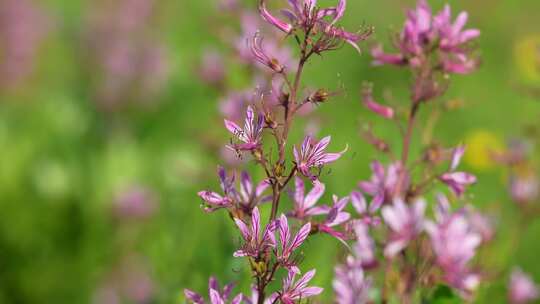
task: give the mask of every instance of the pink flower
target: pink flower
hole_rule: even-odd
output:
[[[245,243],[240,250],[237,250],[234,254],[235,257],[240,257],[249,256],[255,258],[259,258],[268,252],[272,248],[276,248],[276,242],[274,234],[276,227],[276,223],[270,223],[264,230],[261,235],[260,213],[257,207],[255,207],[252,212],[251,223],[251,229],[241,220],[236,218],[234,220],[241,233]]]
[[[237,191],[235,187],[235,175],[233,174],[228,178],[224,167],[218,167],[218,175],[220,180],[220,184],[223,194],[221,194],[211,191],[201,191],[197,194],[209,205],[203,210],[210,212],[223,208],[229,208],[236,207],[250,214],[253,208],[260,204],[268,202],[272,198],[269,196],[265,196],[264,193],[269,187],[269,182],[265,179],[255,186],[253,183],[251,178],[247,172],[242,172],[240,183],[240,191]]]
[[[295,237],[293,238],[290,231],[287,218],[286,216],[282,214],[278,222],[279,238],[279,246],[274,250],[279,262],[286,267],[291,270],[298,271],[294,261],[291,260],[291,256],[296,249],[301,246],[303,242],[307,239],[311,231],[311,225],[309,222],[301,227]]]
[[[219,287],[219,285],[215,277],[211,277],[209,280],[209,294],[210,304],[224,304],[228,302],[233,288],[235,284],[229,284],[224,286],[222,290]],[[184,292],[187,301],[196,304],[205,304],[204,298],[199,294],[189,289],[185,289]],[[239,294],[233,298],[230,303],[233,304],[240,304],[243,299],[243,294]]]
[[[339,47],[341,40],[351,45],[360,52],[357,42],[367,39],[373,30],[370,29],[361,33],[352,33],[345,30],[335,24],[343,17],[346,6],[346,0],[339,0],[336,7],[320,8],[316,7],[317,1],[311,0],[289,0],[290,9],[282,10],[283,14],[289,19],[289,23],[283,21],[269,13],[265,5],[265,0],[261,0],[259,8],[262,17],[269,23],[289,35],[295,28],[310,34],[317,33],[321,33],[321,38],[314,42],[313,49],[315,53],[319,53],[323,51]]]
[[[289,271],[287,277],[283,281],[283,285],[282,290],[279,297],[283,304],[293,304],[297,301],[301,299],[306,299],[310,297],[315,296],[323,292],[323,288],[317,287],[309,287],[308,284],[314,276],[316,271],[314,270],[309,271],[297,281],[295,281],[295,277],[297,273],[293,271]]]
[[[366,278],[361,264],[352,256],[348,256],[345,264],[339,265],[335,268],[335,276],[332,284],[335,294],[335,303],[340,304],[365,304],[370,303],[369,294],[372,283],[370,279]]]
[[[372,200],[368,207],[367,201],[366,200],[362,193],[357,191],[353,191],[350,195],[352,205],[357,212],[360,217],[360,221],[368,225],[379,225],[381,221],[380,217],[375,214],[380,208],[383,202],[377,202],[374,200]]]
[[[438,206],[435,212],[437,222],[427,221],[425,225],[426,230],[431,239],[433,250],[437,258],[437,265],[443,270],[445,281],[451,286],[458,289],[466,295],[475,289],[479,282],[479,278],[477,274],[471,272],[468,268],[469,261],[475,256],[477,247],[479,246],[482,240],[481,235],[477,233],[469,222],[468,218],[464,210],[454,213],[450,213],[446,200],[440,198]]]
[[[307,218],[315,215],[319,215],[328,213],[328,209],[321,206],[315,208],[315,205],[320,198],[324,193],[325,189],[325,185],[319,182],[314,183],[313,188],[305,196],[305,188],[303,180],[299,177],[295,177],[295,189],[293,197],[294,203],[294,209],[289,215],[300,220],[303,220]]]
[[[143,187],[133,187],[126,191],[122,192],[115,201],[115,213],[119,218],[134,219],[144,219],[152,216],[156,208],[156,199],[153,192],[148,189]]]
[[[408,206],[400,199],[396,199],[392,206],[385,206],[382,210],[382,216],[385,222],[391,230],[388,243],[386,245],[384,252],[385,256],[390,258],[393,257],[407,247],[410,241],[417,237],[422,230],[424,225],[424,213],[426,204],[425,201],[421,200],[416,201],[413,205]]]
[[[265,0],[261,0],[259,3],[259,11],[261,15],[262,18],[270,24],[274,26],[278,29],[288,34],[292,31],[293,27],[292,25],[285,22],[275,17],[269,12],[268,11],[266,7]]]
[[[349,201],[349,197],[344,197],[340,199],[335,195],[333,195],[333,206],[326,211],[327,215],[323,223],[318,225],[318,229],[322,232],[330,235],[334,237],[343,242],[344,242],[345,235],[341,232],[337,231],[334,227],[341,225],[350,219],[350,214],[343,211],[347,205]]]
[[[440,67],[445,73],[467,74],[475,70],[479,61],[471,56],[471,48],[467,45],[480,35],[480,31],[476,29],[463,30],[468,17],[466,12],[460,13],[453,24],[451,20],[451,12],[448,4],[439,14],[434,16],[428,3],[424,0],[419,0],[416,9],[407,11],[407,19],[400,35],[396,42],[398,54],[386,54],[380,45],[375,46],[371,52],[374,59],[374,64],[389,64],[401,66],[407,65],[415,69],[429,63],[428,58],[436,58]]]
[[[395,162],[391,164],[385,169],[383,165],[378,161],[373,161],[370,166],[372,171],[372,175],[370,181],[361,181],[358,185],[361,190],[373,197],[371,204],[378,207],[384,203],[391,203],[396,198],[402,197],[403,193],[402,192],[408,188],[410,182],[408,172],[403,172],[405,169],[400,162]],[[398,186],[399,179],[402,174],[404,177],[400,189],[400,193],[396,193]]]
[[[360,222],[355,222],[354,227],[353,227],[356,239],[356,241],[353,246],[353,250],[357,259],[358,259],[361,266],[365,269],[373,268],[378,264],[375,253],[375,243],[369,234],[369,226],[364,223]]]
[[[259,148],[261,144],[262,133],[264,125],[264,117],[262,113],[259,113],[255,122],[255,114],[253,108],[249,105],[246,112],[245,124],[243,129],[241,128],[235,123],[226,119],[224,120],[226,128],[236,137],[244,144],[236,144],[230,145],[234,150],[245,151],[252,151]]]
[[[513,270],[510,278],[508,299],[511,304],[522,304],[531,303],[535,301],[540,298],[540,291],[538,286],[534,282],[530,276],[526,274],[520,269],[517,268]]]
[[[310,168],[320,168],[324,165],[335,161],[340,158],[343,153],[346,152],[347,148],[338,153],[328,153],[324,151],[330,142],[331,137],[329,136],[325,137],[318,142],[309,136],[306,136],[299,152],[295,146],[293,151],[298,171],[305,176],[313,180],[317,180],[317,177],[311,173]]]
[[[384,118],[389,119],[393,119],[394,115],[394,111],[391,107],[385,106],[382,105],[376,102],[373,98],[372,92],[372,88],[369,86],[365,86],[362,93],[364,105],[370,110],[375,113]]]
[[[272,55],[268,55],[266,50],[263,47],[263,39],[258,32],[257,32],[252,39],[249,45],[254,59],[263,65],[266,66],[272,70],[277,73],[282,73],[285,68],[279,61],[279,60],[274,57],[269,57]]]
[[[465,146],[459,146],[454,149],[451,160],[450,168],[449,172],[443,174],[439,176],[439,180],[447,185],[457,196],[461,196],[465,191],[466,187],[475,183],[476,183],[476,177],[470,173],[462,172],[455,172],[455,170],[459,164],[463,155],[465,151]]]

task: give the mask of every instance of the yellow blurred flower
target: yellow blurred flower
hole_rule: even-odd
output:
[[[530,84],[540,84],[540,34],[530,34],[518,40],[514,47],[514,59],[519,75],[522,79],[524,81]]]
[[[500,152],[504,150],[504,146],[500,139],[493,133],[488,130],[472,130],[466,137],[467,150],[464,156],[465,163],[476,170],[488,170],[494,168],[496,165],[491,156],[493,152]]]

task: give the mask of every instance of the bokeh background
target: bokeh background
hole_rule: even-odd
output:
[[[238,239],[226,213],[205,214],[196,193],[202,189],[218,187],[215,172],[221,149],[230,138],[223,126],[217,101],[223,97],[221,91],[201,81],[199,70],[202,54],[210,49],[229,54],[221,28],[239,23],[220,9],[216,0],[0,0],[0,303],[184,303],[183,288],[205,291],[208,277],[215,273],[222,281],[235,281],[247,291],[246,266],[231,257]],[[532,219],[518,232],[522,219],[508,195],[506,172],[491,162],[486,151],[503,147],[507,139],[524,134],[540,121],[540,53],[540,0],[450,0],[454,10],[468,10],[471,25],[483,31],[478,45],[483,63],[478,72],[465,77],[454,77],[446,100],[464,105],[443,115],[434,130],[438,140],[444,145],[470,144],[464,167],[478,175],[479,183],[472,189],[471,202],[497,219],[497,235],[489,249],[481,253],[481,259],[503,272],[481,288],[477,303],[505,303],[507,270],[518,264],[540,282],[539,243],[540,221]],[[306,71],[306,81],[313,87],[344,88],[343,92],[316,110],[321,135],[331,134],[333,151],[349,144],[349,152],[323,177],[329,191],[344,196],[369,174],[368,162],[378,155],[359,136],[360,125],[374,118],[359,103],[359,87],[364,80],[374,82],[378,91],[390,92],[395,103],[406,102],[409,79],[402,70],[371,67],[368,53],[360,56],[351,47],[312,60]],[[371,1],[349,1],[343,24],[350,29],[365,24],[376,26],[375,40],[385,41],[402,25],[404,9],[415,4],[411,1],[385,0]],[[330,239],[318,235],[306,247],[305,268],[317,266],[316,283],[327,288],[329,301],[334,262],[340,248]],[[251,84],[241,70],[226,62],[225,67],[236,88],[246,88]],[[398,143],[395,127],[374,120],[378,134]],[[291,136],[299,142],[304,131],[301,127]],[[442,8],[443,1],[431,0],[433,7]],[[245,6],[254,7],[255,1],[244,0]],[[261,172],[250,170],[260,178]]]

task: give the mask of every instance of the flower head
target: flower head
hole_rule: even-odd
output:
[[[340,304],[364,304],[369,303],[369,294],[371,287],[371,279],[366,278],[362,266],[354,256],[348,256],[345,264],[339,265],[335,268],[335,276],[332,284],[335,294],[335,303]]]
[[[451,160],[450,168],[449,172],[442,174],[439,178],[439,180],[447,185],[456,195],[461,196],[465,191],[466,187],[475,183],[476,183],[476,177],[470,173],[464,172],[456,172],[455,170],[459,164],[463,155],[465,151],[465,146],[458,146],[454,151]]]
[[[381,208],[381,203],[378,203],[372,200],[368,207],[367,201],[366,200],[362,193],[357,191],[353,191],[350,195],[352,205],[360,217],[360,221],[368,225],[376,225],[380,224],[380,217],[375,214]]]
[[[422,230],[424,226],[424,221],[425,201],[419,200],[410,206],[408,206],[400,199],[396,199],[392,206],[385,206],[382,210],[382,217],[391,230],[388,243],[385,248],[384,253],[386,257],[392,257],[403,250]]]
[[[235,174],[228,176],[224,168],[220,166],[218,169],[218,174],[223,195],[215,192],[206,190],[198,193],[199,197],[201,197],[208,206],[205,207],[205,211],[210,212],[223,208],[236,208],[249,214],[253,208],[260,204],[265,203],[271,200],[270,196],[263,194],[269,188],[269,183],[267,179],[265,179],[255,186],[248,172],[242,172],[240,182],[239,190],[238,192],[235,186]]]
[[[438,59],[437,65],[443,72],[448,73],[466,74],[471,72],[477,67],[478,63],[476,59],[471,57],[471,48],[467,45],[481,34],[478,29],[463,29],[468,18],[468,14],[462,11],[458,16],[456,21],[452,23],[450,6],[446,5],[440,13],[433,15],[431,8],[425,0],[419,0],[416,8],[408,11],[404,27],[395,44],[398,50],[398,54],[386,54],[379,44],[371,50],[376,64],[408,65],[414,69],[419,68],[427,64],[431,64],[432,56]]]
[[[228,303],[234,284],[228,284],[223,287],[223,289],[220,289],[217,279],[214,277],[209,278],[209,294],[210,304],[223,304]],[[206,303],[203,297],[199,294],[189,289],[185,289],[184,294],[187,300],[192,303],[197,304],[204,304]],[[230,303],[233,304],[238,304],[242,303],[243,295],[239,294],[233,298]]]
[[[311,173],[310,168],[320,168],[324,165],[335,161],[340,158],[343,153],[347,150],[347,148],[340,152],[336,153],[328,153],[324,151],[330,142],[331,137],[329,136],[325,137],[318,142],[309,136],[306,136],[299,152],[295,146],[293,151],[297,167],[300,173],[313,180],[318,179],[315,175]]]
[[[336,230],[334,227],[338,226],[344,223],[350,219],[350,213],[343,211],[347,205],[349,201],[349,197],[338,198],[336,195],[333,195],[333,206],[328,209],[326,218],[325,218],[324,222],[318,225],[319,231],[326,233],[336,238],[341,241],[345,238],[344,234]]]
[[[247,107],[244,129],[241,128],[235,123],[226,119],[224,120],[226,129],[227,128],[235,137],[244,143],[240,144],[234,144],[230,146],[235,150],[244,151],[251,151],[255,150],[259,148],[261,144],[262,133],[264,125],[264,116],[261,112],[257,115],[257,119],[255,121],[255,114],[253,108],[250,106]]]
[[[305,188],[303,180],[299,177],[295,177],[295,190],[293,194],[294,208],[290,215],[295,218],[302,220],[315,215],[319,215],[328,213],[328,209],[321,206],[314,206],[317,202],[324,193],[325,189],[325,185],[319,182],[316,182],[311,190],[305,195]]]
[[[361,181],[358,185],[361,190],[373,197],[371,204],[373,209],[377,209],[384,203],[391,203],[396,198],[402,197],[403,195],[402,191],[408,188],[409,182],[409,174],[404,170],[406,170],[400,162],[396,162],[391,164],[385,169],[381,163],[377,161],[373,161],[371,164],[372,175],[370,181]],[[397,194],[399,179],[402,175],[404,176],[402,183],[401,181],[400,193]]]
[[[276,242],[274,234],[276,227],[275,222],[269,223],[261,234],[260,212],[256,206],[252,211],[251,222],[251,227],[249,228],[242,220],[235,218],[234,220],[241,233],[245,243],[240,250],[237,250],[234,254],[235,257],[240,257],[249,256],[255,258],[259,258],[269,250],[276,247]]]
[[[468,263],[476,255],[476,249],[480,244],[482,240],[482,236],[474,230],[473,226],[469,222],[466,212],[463,210],[453,213],[450,212],[448,202],[443,199],[439,199],[438,207],[435,212],[437,222],[427,221],[425,225],[426,230],[430,236],[433,250],[437,258],[437,265],[444,271],[444,278],[448,284],[460,290],[466,294],[475,289],[479,282],[479,278],[477,274],[471,272],[468,268]]]
[[[530,303],[540,298],[540,289],[534,282],[530,276],[526,274],[520,269],[515,268],[512,272],[510,279],[509,286],[509,292],[508,299],[511,304],[523,304]]]
[[[323,290],[323,288],[317,287],[309,287],[308,284],[314,276],[316,271],[314,270],[309,271],[297,281],[295,281],[295,277],[298,273],[294,271],[289,271],[287,277],[283,281],[283,285],[282,290],[279,294],[279,299],[285,304],[294,304],[297,300],[304,299],[320,294]]]
[[[339,0],[338,4],[334,7],[321,8],[317,7],[317,1],[313,0],[289,0],[290,9],[281,10],[287,18],[288,22],[282,20],[272,15],[267,9],[265,4],[266,0],[260,0],[259,10],[264,20],[287,34],[291,33],[295,30],[299,30],[308,35],[314,36],[320,34],[319,39],[312,39],[313,52],[318,53],[327,50],[334,49],[340,46],[342,41],[351,45],[359,51],[358,42],[366,39],[372,33],[371,29],[358,33],[348,32],[335,24],[343,17],[346,7],[346,0]]]
[[[295,264],[291,259],[293,252],[302,245],[309,235],[311,231],[311,224],[309,222],[301,227],[296,235],[297,236],[292,237],[289,227],[287,217],[282,214],[278,222],[279,241],[279,245],[276,249],[276,255],[279,261],[286,267],[291,270],[297,271],[298,270]]]

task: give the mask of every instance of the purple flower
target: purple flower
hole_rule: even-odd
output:
[[[369,181],[361,181],[358,185],[361,190],[373,197],[371,204],[377,208],[384,203],[391,203],[394,199],[402,196],[401,192],[407,189],[409,185],[409,175],[407,172],[403,172],[405,169],[400,162],[395,162],[389,165],[387,169],[378,161],[373,161],[370,166],[373,173]],[[400,189],[401,189],[400,193],[396,193],[398,187],[399,179],[402,174],[404,177]]]
[[[479,246],[482,240],[481,235],[475,232],[464,211],[459,211],[455,213],[450,213],[446,200],[440,200],[438,206],[435,212],[437,222],[427,221],[425,225],[426,230],[430,236],[433,250],[437,258],[437,265],[444,271],[444,278],[447,283],[465,293],[465,295],[475,289],[479,282],[479,278],[477,274],[472,273],[468,268],[469,261],[475,256],[477,247]]]
[[[372,284],[371,280],[366,278],[362,267],[361,263],[352,256],[348,256],[345,264],[339,265],[335,268],[335,277],[332,283],[335,294],[335,303],[340,304],[364,304],[369,303],[369,294]]]
[[[234,174],[227,178],[227,173],[223,167],[219,166],[218,169],[218,176],[220,180],[220,186],[223,192],[223,195],[217,193],[212,191],[202,191],[198,192],[198,196],[202,198],[209,206],[205,207],[204,211],[212,212],[218,209],[231,207],[237,194],[234,186],[234,182],[235,178]]]
[[[376,213],[382,205],[382,202],[377,203],[373,199],[369,205],[369,208],[365,198],[361,193],[357,191],[353,191],[350,195],[352,205],[357,212],[360,217],[360,220],[364,223],[368,225],[379,225],[381,221],[379,216],[376,215]]]
[[[319,215],[328,213],[328,209],[321,206],[315,207],[315,205],[320,198],[323,194],[325,190],[325,185],[319,182],[315,182],[313,187],[306,196],[305,193],[305,188],[303,180],[299,177],[295,177],[295,190],[293,194],[294,205],[294,209],[289,215],[293,217],[302,220],[315,215]]]
[[[297,301],[301,299],[305,299],[322,293],[323,288],[317,287],[309,287],[308,284],[314,276],[316,271],[314,270],[309,271],[297,281],[295,281],[295,276],[298,274],[294,271],[289,271],[287,277],[283,279],[283,284],[282,291],[278,293],[280,294],[279,297],[283,304],[293,304]]]
[[[234,284],[226,284],[221,291],[218,282],[214,276],[209,279],[209,299],[211,304],[226,304],[229,300]],[[185,289],[184,292],[187,301],[196,304],[205,304],[204,298],[199,294],[189,289]],[[239,294],[233,298],[230,303],[233,304],[240,304],[243,299],[243,294]]]
[[[258,114],[256,122],[254,111],[252,107],[248,106],[246,113],[246,117],[245,122],[244,129],[241,128],[235,123],[226,119],[224,120],[226,128],[236,137],[244,144],[235,144],[231,146],[234,150],[245,151],[252,151],[259,148],[261,144],[262,133],[264,125],[264,115],[261,113]]]
[[[465,191],[466,187],[475,183],[476,183],[476,177],[470,173],[462,172],[456,172],[455,170],[459,164],[462,157],[465,151],[465,146],[459,146],[454,149],[451,160],[450,168],[449,172],[442,174],[439,178],[439,180],[447,185],[457,196],[461,196]]]
[[[300,149],[300,153],[294,146],[294,155],[297,167],[300,173],[312,180],[316,180],[318,178],[310,172],[310,168],[320,168],[324,165],[335,161],[340,158],[343,153],[346,152],[347,148],[338,153],[328,153],[324,151],[330,142],[331,137],[329,136],[325,137],[318,142],[309,136],[306,136]]]
[[[211,191],[201,191],[197,194],[209,205],[204,210],[208,212],[212,212],[218,209],[236,207],[249,214],[253,208],[262,203],[268,202],[272,198],[269,196],[265,196],[264,193],[269,186],[269,182],[265,179],[255,186],[253,183],[251,178],[247,172],[242,172],[240,183],[240,191],[237,191],[235,187],[235,175],[233,174],[228,178],[224,167],[218,167],[218,175],[220,180],[220,184],[223,194],[221,194]]]
[[[276,247],[275,253],[280,263],[286,267],[291,270],[297,271],[297,267],[295,266],[295,262],[291,260],[291,256],[296,249],[301,246],[303,242],[307,239],[311,231],[311,224],[309,222],[301,227],[295,237],[293,238],[290,231],[287,218],[286,216],[282,214],[279,220],[278,226],[279,234],[279,248]]]
[[[424,213],[426,204],[425,201],[421,200],[416,201],[413,205],[408,206],[400,199],[396,199],[392,206],[385,206],[382,210],[382,216],[385,222],[391,230],[388,243],[386,245],[384,252],[385,256],[391,258],[401,251],[422,231],[424,224]]]
[[[235,257],[240,257],[249,256],[255,258],[259,258],[266,253],[272,248],[275,248],[276,244],[274,233],[276,227],[275,223],[270,223],[264,230],[261,235],[260,213],[257,207],[255,207],[252,212],[251,223],[251,229],[241,220],[236,218],[234,220],[241,233],[245,243],[240,250],[237,250],[234,254]]]
[[[517,268],[513,270],[510,278],[508,299],[511,304],[522,304],[531,303],[535,301],[540,298],[540,289],[534,282],[530,276],[526,274],[520,269]]]
[[[335,195],[333,195],[333,205],[327,212],[327,216],[323,223],[319,224],[318,227],[319,231],[326,233],[334,237],[343,242],[345,235],[334,228],[344,223],[350,219],[350,215],[348,212],[344,212],[343,209],[346,207],[350,197],[344,197],[340,199]]]

